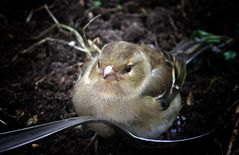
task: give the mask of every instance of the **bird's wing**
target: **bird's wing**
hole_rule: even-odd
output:
[[[149,79],[143,92],[143,95],[151,96],[160,101],[160,103],[165,104],[164,106],[167,108],[172,100],[173,100],[180,90],[184,82],[184,80],[186,76],[186,64],[183,60],[175,58],[175,57],[170,54],[162,52],[162,58],[160,63],[152,68],[151,75]]]

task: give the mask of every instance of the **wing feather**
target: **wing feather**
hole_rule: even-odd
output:
[[[175,58],[175,57],[170,54],[162,52],[160,56],[158,64],[153,67],[151,73],[151,75],[142,94],[144,95],[153,97],[161,103],[165,104],[166,107],[168,107],[170,103],[180,91],[185,79],[186,75],[186,64],[183,60]]]

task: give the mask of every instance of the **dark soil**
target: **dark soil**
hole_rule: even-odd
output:
[[[93,40],[97,38],[101,41],[97,43],[100,47],[111,41],[122,40],[155,46],[165,51],[171,50],[181,41],[190,37],[191,33],[196,30],[201,29],[217,35],[225,35],[234,39],[233,44],[223,49],[218,53],[209,50],[198,57],[188,67],[188,75],[182,93],[184,105],[179,116],[169,131],[162,135],[160,139],[181,139],[199,135],[217,128],[216,132],[206,141],[192,145],[179,148],[165,149],[140,149],[128,144],[118,136],[107,139],[100,138],[93,132],[86,129],[72,128],[29,145],[9,152],[5,154],[134,154],[138,153],[151,154],[155,152],[165,154],[205,154],[209,155],[226,154],[231,141],[233,145],[231,149],[231,155],[239,154],[239,142],[238,138],[233,141],[232,137],[236,122],[239,118],[238,110],[239,78],[238,68],[239,64],[238,56],[231,60],[225,60],[224,51],[239,51],[238,41],[239,33],[239,2],[222,0],[215,1],[199,0],[139,1],[123,1],[113,0],[109,2],[102,0],[100,7],[95,9],[87,4],[94,1],[74,0],[25,0],[21,1],[7,0],[0,0],[0,49],[1,53],[0,62],[0,71],[1,75],[0,88],[1,99],[0,110],[0,131],[2,132],[76,116],[71,100],[72,87],[81,72],[81,68],[88,60],[85,54],[63,44],[54,42],[47,42],[37,47],[25,54],[20,54],[14,62],[10,61],[20,52],[41,39],[32,39],[54,23],[44,9],[34,13],[30,21],[26,22],[27,17],[32,10],[47,4],[52,12],[60,22],[70,26],[81,32],[83,27],[88,23],[92,15],[102,14],[102,16],[91,23],[86,30],[86,38]],[[75,39],[72,34],[55,29],[44,36],[61,39],[69,42]]]

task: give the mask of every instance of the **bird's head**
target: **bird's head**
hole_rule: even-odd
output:
[[[142,50],[141,46],[135,44],[122,41],[118,41],[116,42],[112,42],[107,44],[103,47],[102,52],[95,61],[90,71],[89,78],[92,81],[96,82],[100,86],[101,92],[107,89],[113,93],[118,93],[122,95],[121,93],[129,95],[130,93],[134,94],[138,92],[142,87],[151,69],[147,58]]]

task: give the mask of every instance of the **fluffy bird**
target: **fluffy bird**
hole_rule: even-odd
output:
[[[73,103],[77,114],[81,116],[86,115],[90,115],[99,118],[111,121],[121,126],[130,131],[137,136],[148,138],[156,138],[170,127],[181,109],[181,99],[180,92],[186,76],[186,65],[189,58],[185,56],[185,52],[179,50],[168,53],[164,52],[142,45],[135,44],[123,41],[117,41],[115,42],[110,42],[103,47],[102,52],[91,61],[81,77],[75,84],[73,94]],[[114,132],[112,128],[104,124],[97,123],[88,125],[100,135],[104,137],[111,136]]]

